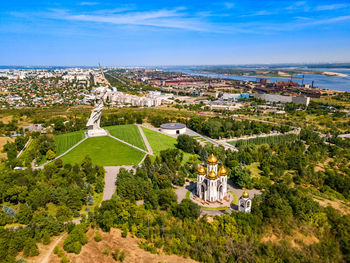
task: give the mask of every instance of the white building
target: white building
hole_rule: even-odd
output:
[[[197,193],[198,197],[205,201],[211,202],[222,201],[223,199],[227,199],[227,169],[223,166],[218,170],[217,158],[212,154],[207,161],[207,170],[201,165],[198,170],[197,181]]]
[[[240,198],[239,197],[238,209],[239,211],[244,212],[251,212],[251,200],[247,191],[245,189]]]
[[[185,124],[179,123],[166,123],[161,125],[159,130],[170,135],[174,135],[183,134],[185,133],[187,129]]]
[[[275,94],[257,93],[253,93],[252,96],[256,98],[260,98],[266,101],[271,102],[290,103],[292,102],[296,104],[300,104],[308,106],[310,101],[310,97],[300,96],[290,96]]]

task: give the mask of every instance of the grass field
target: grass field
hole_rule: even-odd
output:
[[[146,128],[142,127],[142,128],[147,139],[151,147],[154,154],[157,155],[163,150],[170,148],[175,148],[176,143],[177,145],[177,140],[174,138]]]
[[[128,125],[120,125],[105,127],[110,133],[113,136],[125,141],[142,149],[147,151],[147,149],[140,133],[136,125],[130,124]]]
[[[89,155],[95,165],[96,164],[106,166],[132,165],[136,165],[140,162],[144,155],[142,152],[135,149],[110,137],[104,136],[102,137],[96,137],[87,139],[71,151],[65,155],[61,158],[64,163],[81,163],[85,156]]]
[[[60,155],[61,154],[73,146],[77,143],[84,138],[84,131],[77,131],[75,132],[67,133],[54,136],[54,140],[56,145],[56,156]]]
[[[174,138],[160,133],[143,127],[142,128],[147,139],[151,147],[154,154],[155,155],[159,155],[162,150],[165,150],[169,148],[175,149],[176,148],[177,140]],[[187,153],[180,150],[184,153],[182,163],[186,163],[193,155],[194,154]]]

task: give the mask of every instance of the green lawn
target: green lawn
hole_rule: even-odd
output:
[[[151,147],[154,154],[157,155],[163,150],[170,148],[176,148],[175,145],[177,144],[177,140],[174,138],[160,133],[143,127],[142,128],[147,139]]]
[[[56,150],[56,156],[60,155],[61,154],[73,146],[84,138],[84,131],[75,131],[77,132],[73,132],[57,135],[54,136],[54,142],[55,140],[56,147],[55,152]]]
[[[132,165],[136,165],[140,162],[144,155],[142,152],[135,149],[112,138],[107,136],[97,137],[87,139],[71,151],[65,155],[61,158],[64,163],[81,163],[85,156],[89,155],[95,165],[96,164],[106,166]]]
[[[128,125],[120,125],[105,127],[104,128],[108,130],[112,136],[116,137],[127,142],[140,148],[147,151],[147,149],[140,133],[136,125],[130,124]]]
[[[162,150],[165,150],[170,148],[174,149],[176,148],[177,140],[174,138],[160,133],[143,127],[142,128],[147,139],[151,147],[154,154],[155,155],[159,155]],[[186,163],[193,155],[194,154],[187,153],[181,150],[184,153],[182,163]]]

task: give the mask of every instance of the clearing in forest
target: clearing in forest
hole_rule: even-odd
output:
[[[111,263],[118,262],[113,259],[112,254],[117,247],[121,251],[125,251],[126,256],[123,262],[126,263],[132,263],[136,262],[143,263],[155,263],[162,262],[175,263],[179,262],[186,263],[193,263],[198,262],[189,258],[185,258],[175,255],[167,255],[163,252],[159,250],[159,254],[152,254],[139,247],[138,243],[143,240],[138,238],[133,238],[129,235],[125,238],[121,237],[121,230],[112,228],[110,232],[97,231],[102,235],[102,241],[96,242],[94,238],[96,231],[91,229],[87,232],[87,235],[89,240],[87,244],[83,246],[82,251],[78,255],[71,253],[65,253],[70,261],[70,262],[75,263],[81,262],[88,263],[97,263],[101,262],[106,263]],[[49,258],[49,262],[53,263],[57,263],[61,262],[58,256],[53,253],[52,252]],[[40,247],[40,253],[47,254],[50,245],[46,246]],[[59,242],[58,246],[62,249],[64,238]],[[39,261],[28,261],[31,262],[41,262]],[[35,258],[36,260],[39,256]]]

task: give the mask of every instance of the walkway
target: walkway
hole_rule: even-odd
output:
[[[147,148],[148,151],[148,155],[149,154],[153,156],[153,154],[154,156],[153,151],[147,139],[147,138],[144,133],[142,129],[140,124],[135,125],[138,127],[140,133]]]
[[[54,161],[55,160],[60,158],[75,148],[88,138],[89,137],[86,137],[80,141],[64,152],[53,159],[45,163],[38,167],[33,166],[33,161],[32,164],[32,168],[35,169],[41,169],[46,165]]]
[[[32,140],[32,138],[30,137],[24,146],[21,150],[17,155],[16,158],[19,158],[20,156],[23,152],[28,146],[29,144]]]
[[[102,202],[103,201],[111,199],[116,189],[116,185],[117,175],[119,172],[121,168],[125,168],[127,170],[131,170],[135,171],[135,168],[132,166],[105,166],[105,184],[104,189]]]
[[[138,150],[147,154],[148,154],[150,153],[138,147],[127,142],[120,139],[109,134],[108,136],[120,142],[125,144]]]
[[[217,140],[218,143],[227,142],[242,140],[246,140],[251,139],[263,137],[277,136],[281,135],[294,134],[299,135],[301,130],[300,128],[297,128],[288,132],[284,133],[277,132],[273,133],[272,132],[267,134],[260,134],[248,136],[249,135],[238,137],[234,137],[229,139],[225,139]]]

